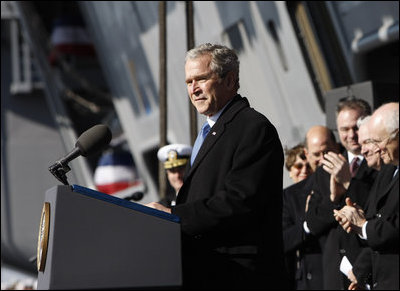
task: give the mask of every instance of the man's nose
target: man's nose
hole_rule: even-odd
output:
[[[304,173],[308,172],[310,166],[308,165],[310,164],[304,164],[302,168],[301,167],[301,172]]]
[[[198,89],[198,85],[197,81],[193,80],[189,85],[190,94],[192,94]]]
[[[357,135],[357,131],[353,129],[350,129],[348,133],[350,137],[354,139]]]

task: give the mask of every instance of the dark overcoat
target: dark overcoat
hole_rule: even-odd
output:
[[[303,226],[305,219],[305,209],[307,197],[312,191],[312,177],[307,178],[284,189],[283,194],[283,229],[284,245],[285,261],[288,272],[290,282],[292,283],[292,288],[298,290],[323,290],[323,281],[322,252],[319,238],[310,233],[308,235],[304,230]]]
[[[354,264],[354,272],[359,282],[365,283],[372,278],[371,287],[376,290],[399,290],[399,173],[393,178],[395,167],[388,165],[381,170],[372,189],[367,203],[366,216],[368,223],[366,227],[367,240],[365,242],[368,247],[361,252]],[[370,266],[369,270],[366,266]]]
[[[208,134],[192,166],[185,175],[183,185],[178,194],[176,206],[172,208],[172,213],[180,217],[183,236],[183,275],[185,289],[274,289],[285,288],[284,272],[282,242],[282,205],[283,149],[276,129],[267,118],[250,107],[247,99],[237,95],[226,108]]]
[[[310,199],[309,210],[306,215],[307,224],[313,234],[319,237],[322,247],[322,256],[324,289],[328,290],[337,289],[347,289],[350,282],[347,279],[340,271],[340,262],[345,255],[353,265],[353,260],[362,248],[354,233],[347,234],[335,219],[333,215],[333,209],[341,209],[345,204],[345,198],[348,197],[360,206],[364,207],[369,196],[370,191],[377,175],[377,171],[368,167],[365,158],[361,164],[356,176],[352,178],[348,189],[339,202],[335,203],[331,202],[330,198],[330,174],[325,171],[321,167],[312,175],[314,179],[313,189],[314,193]],[[347,157],[346,151],[343,155]]]

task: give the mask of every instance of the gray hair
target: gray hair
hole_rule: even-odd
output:
[[[357,127],[360,128],[361,126],[369,121],[371,117],[371,115],[366,115],[368,116],[362,116],[357,119]]]
[[[185,62],[186,62],[190,59],[195,59],[201,56],[206,55],[211,55],[211,60],[210,69],[215,73],[221,78],[224,78],[229,72],[234,71],[236,74],[237,82],[236,80],[236,84],[238,90],[240,86],[239,81],[239,63],[238,57],[235,51],[225,46],[216,44],[205,43],[198,46],[190,50],[186,53]]]

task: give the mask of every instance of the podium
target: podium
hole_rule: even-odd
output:
[[[181,248],[181,233],[179,217],[138,204],[76,185],[68,186],[59,186],[52,187],[46,192],[39,232],[38,243],[38,289],[168,289],[179,288],[182,284]]]

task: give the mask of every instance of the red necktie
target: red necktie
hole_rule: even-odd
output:
[[[358,157],[354,157],[350,165],[350,170],[352,177],[356,177],[355,176],[359,167],[358,160],[359,162],[359,158]]]

